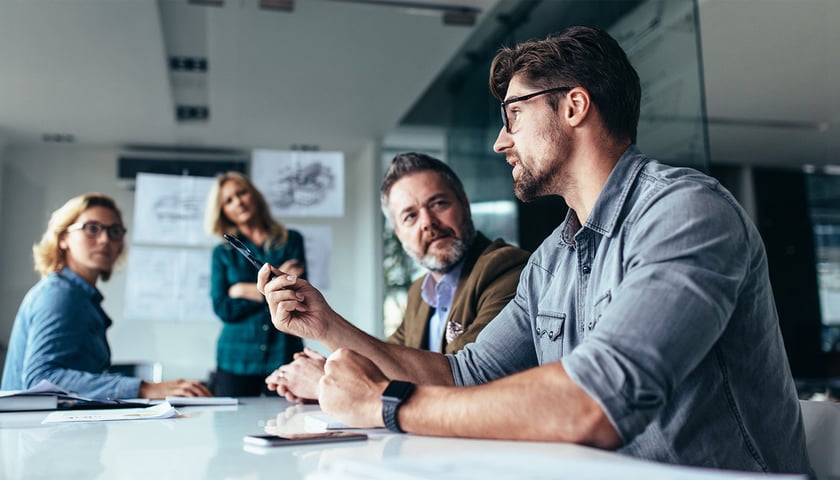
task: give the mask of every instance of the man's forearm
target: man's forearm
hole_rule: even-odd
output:
[[[435,386],[419,386],[414,393],[399,409],[398,416],[400,427],[409,432],[427,435],[498,439],[569,442],[611,449],[619,447],[621,443],[620,437],[599,404],[571,380],[560,362],[542,366],[483,385],[472,387],[450,388]]]
[[[354,351],[370,359],[388,378],[404,380],[423,385],[454,385],[454,381],[448,361],[444,355],[438,353],[387,343],[368,334],[346,320],[342,318],[338,321],[331,322],[330,327],[321,341],[332,351],[341,348],[346,348]]]

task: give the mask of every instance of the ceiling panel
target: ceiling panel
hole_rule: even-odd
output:
[[[0,135],[12,142],[38,141],[45,131],[74,134],[78,143],[146,143],[244,148],[259,147],[287,148],[296,144],[316,145],[326,149],[354,149],[391,130],[474,28],[444,25],[440,14],[391,6],[312,0],[296,0],[293,12],[260,10],[255,0],[226,1],[223,7],[192,5],[185,0],[138,1],[118,0],[0,0],[0,60],[5,72],[0,78]],[[210,66],[205,78],[210,118],[207,123],[175,123],[167,48],[173,53],[206,55]],[[489,10],[498,0],[472,0],[459,3]],[[162,31],[162,15],[166,16],[168,46]],[[441,4],[441,0],[415,3]]]

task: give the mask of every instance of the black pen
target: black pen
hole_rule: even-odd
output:
[[[223,238],[226,240],[241,254],[259,271],[261,269],[262,265],[244,243],[234,236],[229,234],[223,234]],[[275,277],[272,271],[269,277],[269,281]]]

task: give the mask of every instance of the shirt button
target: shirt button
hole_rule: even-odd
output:
[[[267,350],[267,346],[265,345],[260,345],[259,347],[260,351],[264,351],[263,352]]]
[[[585,264],[582,268],[582,272],[587,275],[590,274],[591,270],[590,266],[586,265]]]
[[[269,330],[269,326],[267,324],[263,324],[265,325],[262,325],[262,329],[263,331],[267,331]]]

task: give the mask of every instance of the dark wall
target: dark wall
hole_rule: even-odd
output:
[[[837,375],[838,355],[821,352],[821,321],[813,233],[809,212],[805,174],[796,170],[757,168],[753,172],[756,203],[757,225],[766,245],[771,280],[780,320],[780,324],[793,374],[796,378],[820,378]]]

